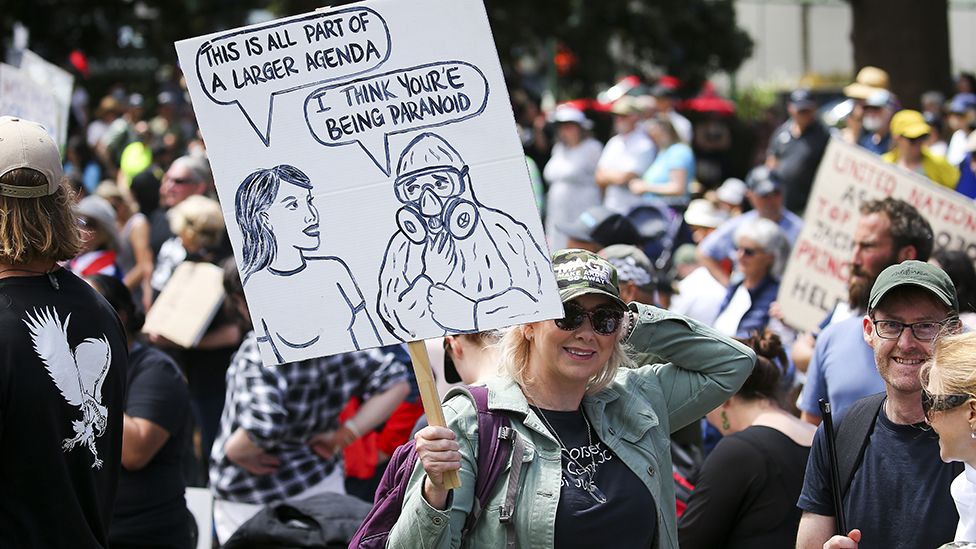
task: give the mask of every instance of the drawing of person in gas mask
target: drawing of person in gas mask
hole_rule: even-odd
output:
[[[388,331],[403,342],[452,333],[476,332],[489,327],[521,322],[520,318],[539,312],[543,276],[552,277],[548,255],[523,224],[502,211],[485,206],[475,198],[467,166],[456,149],[437,134],[422,133],[409,143],[399,158],[394,185],[396,196],[403,205],[397,213],[398,230],[389,242],[379,274],[378,313]]]

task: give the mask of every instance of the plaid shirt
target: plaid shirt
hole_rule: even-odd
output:
[[[399,382],[408,380],[408,368],[393,355],[376,349],[342,354],[267,368],[262,365],[256,336],[252,331],[245,339],[227,370],[227,389],[220,433],[211,451],[210,483],[217,497],[230,501],[257,504],[267,504],[295,496],[318,483],[342,465],[340,451],[333,459],[323,460],[306,443],[314,434],[337,429],[339,413],[351,396],[364,396],[382,392]],[[256,444],[280,459],[281,463],[275,473],[255,476],[226,459],[224,448],[227,439],[239,427],[244,428]]]

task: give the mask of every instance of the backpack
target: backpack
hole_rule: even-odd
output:
[[[238,529],[224,545],[224,549],[272,549],[297,548],[339,549],[345,547],[370,509],[369,504],[351,495],[332,493],[323,493],[306,499],[282,501],[267,505]]]
[[[509,418],[502,413],[488,409],[488,388],[483,386],[453,388],[448,397],[458,393],[465,394],[475,403],[478,415],[478,473],[475,485],[475,499],[473,508],[468,516],[462,533],[462,537],[474,528],[491,492],[509,461],[509,457],[513,455],[505,501],[498,520],[505,524],[507,547],[514,549],[514,507],[520,473],[524,443],[511,426]],[[400,516],[408,483],[418,461],[415,449],[415,440],[411,440],[397,448],[391,458],[377,488],[372,508],[349,544],[349,549],[373,549],[385,547],[390,532]]]

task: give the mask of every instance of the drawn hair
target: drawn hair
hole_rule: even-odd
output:
[[[499,371],[504,372],[518,383],[523,388],[534,380],[526,376],[533,340],[529,340],[525,335],[525,325],[517,325],[503,331],[503,335],[497,344],[501,363]],[[631,368],[635,367],[635,363],[630,354],[628,346],[618,339],[614,346],[610,357],[605,367],[587,382],[586,394],[594,394],[607,387],[613,380],[620,367]]]
[[[250,174],[243,180],[236,193],[235,206],[235,214],[242,233],[242,261],[241,272],[245,283],[251,274],[261,271],[271,264],[276,254],[276,243],[273,229],[264,214],[276,198],[282,181],[292,184],[304,189],[311,189],[312,185],[308,176],[296,167],[284,164],[268,169],[260,169]]]
[[[74,209],[75,197],[66,177],[56,192],[51,195],[28,199],[0,196],[0,262],[12,264],[25,264],[38,259],[47,259],[57,261],[67,261],[77,256],[82,250],[81,235]],[[49,182],[41,172],[27,168],[19,168],[0,176],[0,184],[19,186],[46,186]]]

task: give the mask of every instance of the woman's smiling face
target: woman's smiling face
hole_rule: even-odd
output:
[[[603,335],[594,331],[590,319],[584,319],[583,323],[574,330],[564,330],[558,327],[554,321],[543,321],[531,325],[532,347],[528,377],[538,383],[579,384],[583,387],[606,366],[610,358],[620,336],[620,329],[609,335]],[[570,301],[590,312],[603,307],[615,307],[614,303],[609,297],[598,294],[585,294]]]
[[[291,247],[301,250],[316,250],[320,244],[319,221],[318,213],[313,203],[313,198],[310,190],[282,181],[277,196],[265,212],[277,242],[278,250]]]

